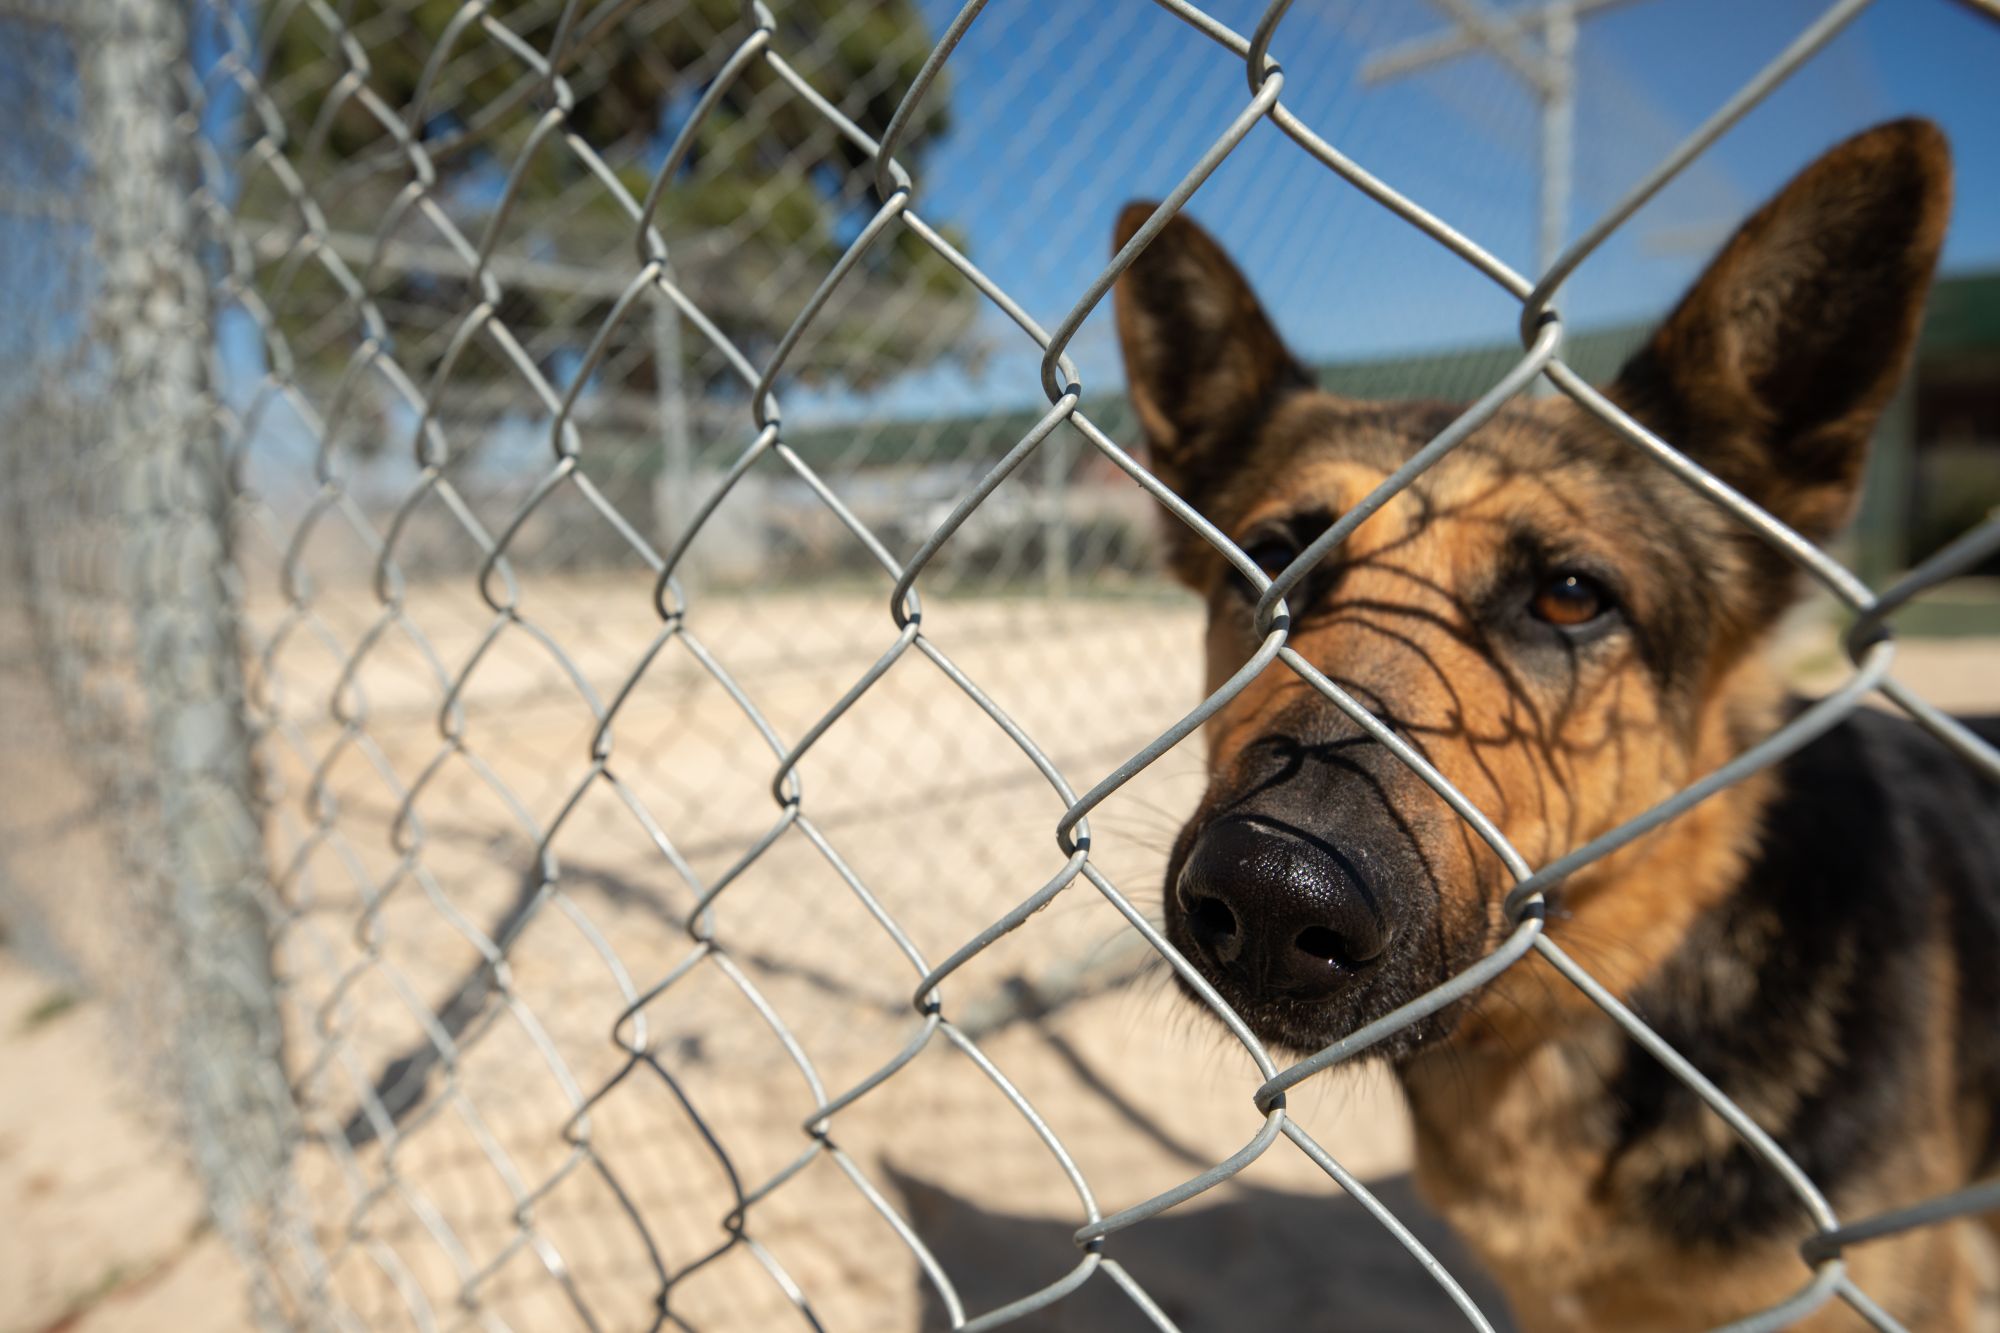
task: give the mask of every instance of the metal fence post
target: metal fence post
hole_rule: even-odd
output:
[[[696,507],[693,458],[684,381],[685,370],[678,312],[664,302],[653,303],[650,319],[651,348],[654,365],[656,405],[659,416],[662,460],[653,482],[655,540],[664,550],[678,541]],[[672,282],[672,270],[663,264],[663,278]]]
[[[163,936],[151,944],[173,969],[175,995],[143,1017],[172,1026],[157,1042],[216,1221],[239,1245],[253,1240],[260,1208],[275,1197],[289,1137],[279,1041],[279,1013],[262,898],[265,870],[253,789],[232,585],[229,481],[213,407],[209,310],[189,198],[193,119],[177,101],[191,57],[187,12],[176,0],[88,0],[90,33],[78,65],[91,157],[89,211],[98,289],[92,313],[96,334],[110,348],[103,369],[103,454],[110,461],[108,535],[121,546],[116,563],[131,618],[148,796],[126,835],[135,893],[146,894]]]
[[[1540,189],[1537,270],[1545,273],[1555,264],[1563,248],[1571,202],[1574,143],[1577,17],[1570,0],[1556,0],[1542,10],[1544,57],[1542,68],[1547,81],[1540,100]]]
[[[1058,431],[1045,443],[1042,453],[1043,472],[1040,498],[1043,516],[1043,541],[1044,593],[1052,599],[1066,598],[1069,592],[1072,534],[1068,508],[1069,475],[1074,465],[1074,438],[1066,431]]]

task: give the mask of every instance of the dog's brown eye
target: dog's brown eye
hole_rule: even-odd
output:
[[[1538,589],[1531,604],[1532,612],[1538,619],[1559,627],[1577,627],[1595,620],[1610,608],[1610,598],[1602,586],[1587,575],[1575,573],[1561,573],[1552,577]]]

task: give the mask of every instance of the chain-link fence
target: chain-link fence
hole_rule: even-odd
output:
[[[1320,38],[1278,4],[1240,16],[1170,0],[1093,17],[1091,7],[739,4],[732,0],[95,0],[75,6],[12,0],[7,215],[8,290],[25,319],[7,385],[5,713],[16,855],[0,893],[16,941],[108,988],[177,1119],[271,1324],[354,1327],[1095,1327],[1300,1322],[1238,1290],[1208,1305],[1132,1255],[1198,1196],[1291,1149],[1360,1206],[1372,1241],[1334,1293],[1365,1326],[1495,1325],[1499,1307],[1398,1188],[1368,1185],[1304,1123],[1300,1086],[1538,955],[1664,1064],[1793,1192],[1815,1226],[1792,1296],[1734,1326],[1773,1329],[1842,1301],[1878,1328],[1897,1327],[1845,1273],[1844,1244],[1989,1208],[1991,1187],[1872,1218],[1841,1217],[1771,1136],[1574,959],[1543,914],[1543,890],[1886,696],[1990,774],[2000,756],[1890,676],[1895,611],[2000,549],[1995,517],[1877,592],[1590,389],[1555,295],[1580,265],[1868,6],[1838,0],[1531,278],[1396,188],[1396,162],[1357,163],[1298,110]],[[1566,394],[1794,560],[1850,614],[1853,674],[1823,701],[1658,808],[1537,868],[1420,755],[1289,645],[1281,598],[1372,512],[1536,383]],[[1271,578],[1146,468],[1104,344],[1081,332],[1122,272],[1219,167],[1258,151],[1245,209],[1267,206],[1280,174],[1358,190],[1411,240],[1440,246],[1518,308],[1519,349],[1375,373],[1366,388],[1479,397],[1373,495]],[[1452,805],[1516,877],[1504,945],[1433,992],[1308,1058],[1282,1065],[1168,943],[1150,911],[1161,850],[1201,790],[1193,733],[1263,671],[1302,677]],[[1224,123],[1157,139],[1165,201],[1107,266],[1054,282],[1068,308],[1047,328],[1009,290],[1060,235],[1100,247],[1112,218],[1072,212],[1083,115],[1115,121],[1145,85],[1222,74],[1240,83]],[[1104,1086],[1070,1033],[1059,1078],[1016,1035],[1161,962],[1205,998],[1243,1049],[1147,1069],[1140,1098]],[[1261,591],[1262,646],[1222,690],[1201,698],[1200,611],[1160,587],[1155,532],[1163,513],[1224,553]],[[927,199],[926,159],[963,126],[1005,140],[952,195],[961,211],[1019,206],[1019,250],[980,249]],[[953,1228],[950,1183],[976,1204],[1064,1212],[1065,1246]],[[1178,1088],[1219,1086],[1240,1148],[1193,1149],[1171,1111]],[[1384,1246],[1435,1292],[1398,1323],[1354,1287],[1399,1282]],[[1445,5],[1505,53],[1530,40],[1522,23]],[[1253,1193],[1254,1210],[1308,1235],[1330,1216]],[[1109,1121],[1047,1108],[1079,1081],[1115,1107]],[[967,412],[877,410],[914,381]],[[1262,1255],[1263,1300],[1305,1279]],[[1161,1151],[1122,1170],[1122,1144],[1149,1137]],[[976,78],[954,53],[987,40]]]

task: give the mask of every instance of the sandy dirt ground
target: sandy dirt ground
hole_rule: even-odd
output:
[[[188,1333],[234,1333],[251,1327],[242,1274],[234,1257],[205,1222],[199,1189],[154,1115],[140,1104],[141,1087],[120,1064],[112,1010],[0,953],[0,1219],[0,1329],[8,1333],[114,1333],[118,1330],[157,1329]]]
[[[912,647],[798,759],[799,815],[772,794],[779,758],[896,643],[883,604],[831,595],[701,604],[665,643],[643,586],[575,580],[526,588],[523,624],[495,627],[476,599],[414,594],[394,618],[365,598],[323,597],[306,617],[255,608],[268,641],[250,682],[282,720],[263,742],[275,808],[277,952],[301,1148],[275,1236],[275,1273],[295,1303],[337,1302],[354,1328],[653,1326],[660,1304],[703,1331],[800,1327],[798,1292],[825,1329],[918,1329],[1012,1301],[1076,1268],[1075,1228],[1174,1186],[1245,1147],[1259,1131],[1251,1061],[1177,997],[1112,903],[1082,880],[942,984],[943,1009],[974,1047],[927,1027],[910,1003],[919,978],[1063,868],[1052,830],[1065,802],[939,662]],[[195,1193],[115,1068],[117,1010],[91,1002],[47,1014],[52,985],[12,966],[0,975],[0,1192],[0,1329],[236,1327],[244,1286],[199,1221]],[[1448,1328],[1450,1308],[1415,1260],[1283,1139],[1228,1185],[1114,1238],[1109,1253],[1184,1327]],[[952,669],[981,684],[1077,792],[1099,780],[1196,699],[1197,616],[1184,602],[938,602],[924,623]],[[1387,1199],[1479,1294],[1485,1284],[1409,1194],[1407,1125],[1394,1089],[1366,1070],[1307,1084],[1290,1106],[1314,1138]],[[1092,816],[1092,860],[1141,912],[1153,913],[1168,841],[1201,790],[1195,749],[1180,746]],[[1947,708],[2000,704],[2000,647],[1933,640],[1904,646],[1896,675]],[[1131,1302],[1102,1270],[1029,1329],[1142,1327]],[[1821,687],[1840,674],[1827,634],[1804,624],[1783,647],[1801,679]],[[36,797],[50,824],[79,804],[54,775]],[[940,1283],[891,1217],[912,1223]],[[181,1299],[212,1325],[146,1303]],[[838,1105],[822,1135],[807,1128],[826,1104]]]

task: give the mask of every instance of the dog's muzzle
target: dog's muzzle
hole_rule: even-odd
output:
[[[1346,854],[1304,830],[1253,815],[1220,819],[1199,833],[1175,885],[1189,937],[1212,971],[1250,999],[1324,1000],[1336,995],[1389,949],[1395,930],[1360,867]]]

